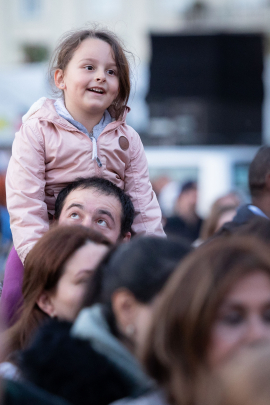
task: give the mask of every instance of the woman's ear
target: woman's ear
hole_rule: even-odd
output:
[[[55,309],[50,296],[46,291],[42,293],[37,300],[36,303],[43,312],[47,314],[51,317],[55,317],[56,315]]]
[[[65,87],[64,77],[64,73],[62,69],[57,69],[54,74],[54,80],[56,87],[60,89],[61,90],[65,90],[66,86]]]
[[[131,327],[135,328],[134,324],[136,319],[137,309],[137,302],[133,294],[129,291],[125,289],[119,289],[114,292],[111,299],[112,303],[113,312],[115,315],[116,321],[120,330],[125,334],[130,335]]]

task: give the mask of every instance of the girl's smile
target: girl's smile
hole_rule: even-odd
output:
[[[83,124],[89,132],[92,130],[93,126],[97,124],[103,116],[104,112],[113,102],[118,95],[119,87],[119,81],[117,69],[112,50],[109,44],[99,39],[93,38],[88,38],[83,41],[75,51],[65,71],[58,69],[55,74],[55,81],[57,86],[64,91],[65,106],[75,120]]]

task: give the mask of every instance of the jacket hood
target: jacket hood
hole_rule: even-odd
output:
[[[106,356],[124,373],[129,377],[133,384],[132,396],[136,397],[153,389],[154,385],[153,381],[144,373],[140,365],[136,359],[117,338],[113,336],[104,317],[101,304],[97,304],[92,307],[83,309],[79,314],[71,330],[71,335],[74,336],[89,340],[94,348],[101,353]]]
[[[74,126],[67,121],[65,119],[58,115],[55,109],[54,104],[56,100],[45,98],[47,97],[42,97],[33,104],[28,111],[22,118],[23,125],[28,120],[33,118],[37,118],[41,120],[49,121],[57,125],[57,124],[71,130],[78,130]],[[125,124],[127,113],[131,110],[127,106],[125,112],[121,119],[114,121],[107,125],[106,132],[113,130],[122,124]]]

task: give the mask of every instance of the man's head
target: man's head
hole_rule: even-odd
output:
[[[188,222],[192,222],[194,219],[194,217],[197,218],[196,214],[197,194],[197,183],[193,181],[189,181],[185,183],[184,183],[181,189],[181,191],[176,201],[175,206],[175,213],[183,218]]]
[[[129,197],[118,187],[108,180],[97,177],[79,178],[60,191],[55,204],[55,218],[60,224],[80,224],[97,230],[106,236],[113,243],[120,239],[126,241],[130,239],[131,233],[131,227],[134,217],[134,207]]]
[[[256,199],[260,197],[266,191],[270,192],[270,147],[266,146],[262,146],[257,153],[254,158],[250,165],[249,172],[249,185],[251,196]]]

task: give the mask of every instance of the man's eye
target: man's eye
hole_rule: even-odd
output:
[[[79,217],[80,216],[76,213],[73,213],[69,216],[74,219],[78,219]]]
[[[87,70],[91,70],[90,71],[94,69],[92,65],[88,65],[85,67]]]
[[[104,227],[108,225],[107,224],[105,220],[100,219],[100,220],[97,221],[97,222],[99,225]]]

